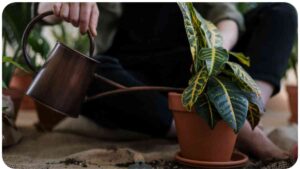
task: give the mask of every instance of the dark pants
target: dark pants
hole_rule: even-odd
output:
[[[240,38],[238,43],[234,49],[236,51],[242,52],[251,57],[251,66],[247,71],[251,74],[253,78],[271,83],[275,88],[275,93],[279,92],[280,84],[280,80],[287,65],[288,59],[296,33],[297,23],[297,18],[295,9],[287,4],[266,4],[251,11],[245,15],[246,32]],[[92,101],[84,104],[82,114],[102,126],[112,128],[121,128],[147,134],[158,137],[164,137],[170,128],[172,120],[172,115],[168,107],[168,102],[166,93],[161,93],[160,92],[140,92],[110,96]],[[173,51],[162,52],[149,60],[142,61],[138,64],[130,64],[130,59],[123,61],[122,58],[117,59],[113,57],[105,56],[98,56],[102,64],[98,67],[97,72],[106,77],[127,86],[156,85],[178,87],[186,87],[190,74],[191,57],[188,46],[180,46]],[[96,93],[115,89],[100,81],[94,81],[89,90],[87,95],[92,95]],[[132,63],[136,59],[132,57]]]

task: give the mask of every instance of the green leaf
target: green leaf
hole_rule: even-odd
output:
[[[2,88],[8,88],[8,87],[4,81],[2,79]]]
[[[221,48],[202,48],[200,51],[199,56],[198,58],[203,61],[205,61],[208,72],[208,75],[216,75],[223,69],[224,65],[228,60],[229,57],[227,52],[225,49]],[[195,66],[197,65],[196,63]],[[196,66],[195,69],[197,68]],[[196,72],[198,71],[197,69]]]
[[[261,94],[260,90],[256,84],[256,83],[252,78],[239,64],[232,62],[227,62],[226,65],[228,65],[228,69],[225,70],[224,73],[232,77],[233,79],[233,80],[237,81],[237,82],[239,86],[242,90],[250,92],[254,92],[257,96],[260,96]]]
[[[257,126],[260,120],[260,111],[258,107],[256,107],[258,106],[252,103],[249,103],[248,112],[247,119],[249,122],[253,130],[256,126]]]
[[[205,94],[201,94],[196,102],[196,104],[194,105],[196,113],[199,115],[207,122],[211,129],[213,129],[216,125],[217,122],[221,119],[219,114],[218,113],[216,109],[209,100],[208,95],[204,93]]]
[[[224,78],[220,79],[216,77],[213,77],[208,83],[208,88],[207,92],[209,99],[213,104],[217,110],[224,121],[237,133],[244,124],[245,121],[247,116],[248,108],[248,101],[246,97],[242,94],[241,94],[240,90],[230,79],[226,79]]]
[[[205,67],[204,67],[192,77],[189,82],[189,85],[183,92],[182,102],[185,108],[189,111],[191,111],[192,108],[197,100],[199,96],[203,91],[206,85],[208,79],[208,75],[207,71]]]
[[[30,46],[33,50],[35,53],[39,53],[43,59],[46,59],[46,57],[50,49],[50,47],[48,41],[44,37],[40,35],[40,32],[36,31],[32,31],[29,37],[28,42]],[[34,59],[36,60],[35,56]]]
[[[2,59],[2,63],[9,63],[22,70],[26,72],[30,72],[28,70],[24,68],[25,67],[20,64],[16,62],[12,59],[12,57],[3,56]]]
[[[246,56],[242,53],[231,52],[230,50],[229,54],[233,56],[239,60],[239,62],[249,67],[250,67],[250,58]]]

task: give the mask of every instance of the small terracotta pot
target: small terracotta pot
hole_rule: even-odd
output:
[[[223,162],[230,161],[234,148],[237,136],[229,126],[223,121],[218,122],[214,129],[210,129],[208,125],[195,111],[189,112],[183,107],[181,100],[181,94],[171,92],[169,95],[169,109],[172,110],[175,122],[179,144],[180,144],[181,154],[184,157],[192,160],[205,161],[214,161]]]
[[[3,95],[10,96],[14,104],[14,111],[15,117],[14,117],[16,120],[17,116],[20,106],[23,96],[23,93],[16,89],[9,88],[7,89],[2,89],[2,91]]]
[[[10,88],[14,88],[19,90],[20,91],[24,93],[26,92],[31,83],[33,78],[33,74],[32,73],[28,73],[21,70],[17,68],[14,73],[9,85]],[[29,110],[35,109],[35,106],[33,101],[30,97],[25,95],[22,100],[21,103],[20,109]]]
[[[288,91],[289,100],[291,115],[290,119],[288,120],[292,123],[298,123],[298,86],[287,85],[286,87],[287,93]]]
[[[53,110],[40,103],[36,101],[35,100],[35,105],[37,112],[37,116],[38,114],[39,121],[37,125],[40,129],[47,131],[51,131],[53,127],[57,124],[63,119],[67,116],[61,114],[61,113],[56,112]]]

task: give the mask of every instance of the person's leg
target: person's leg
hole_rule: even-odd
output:
[[[160,137],[161,136],[165,136],[171,125],[172,119],[171,113],[168,109],[167,98],[163,95],[157,92],[139,92],[124,94],[109,96],[97,99],[84,104],[82,111],[82,115],[86,116],[100,125],[107,127],[121,128]],[[97,73],[126,86],[140,86],[145,84],[140,80],[127,71],[119,64],[118,60],[110,57],[101,57],[100,61],[101,63],[97,69]],[[100,81],[96,80],[91,85],[88,92],[89,96],[102,92],[115,89],[114,88]]]
[[[251,67],[246,69],[256,81],[261,90],[264,104],[266,104],[270,97],[278,92],[280,88],[280,80],[286,68],[293,43],[296,36],[297,18],[296,10],[290,5],[285,3],[276,3],[272,4],[266,4],[263,6],[250,12],[245,16],[247,33],[244,35],[235,49],[245,53],[245,54],[251,58]],[[271,142],[259,127],[256,127],[253,131],[247,121],[239,134],[237,141],[237,147],[261,159],[277,158],[280,159],[287,158],[287,153],[281,150]]]

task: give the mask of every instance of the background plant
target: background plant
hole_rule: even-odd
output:
[[[2,56],[11,56],[12,60],[17,63],[23,67],[26,67],[24,63],[22,54],[21,45],[21,40],[23,32],[26,26],[34,15],[34,5],[31,3],[12,3],[5,8],[3,12],[3,28],[2,26],[3,33],[2,37],[3,41],[3,51]],[[49,45],[45,37],[39,35],[43,29],[39,26],[33,30],[33,31],[30,35],[28,42],[29,44],[30,50],[32,54],[31,62],[37,66],[37,55],[44,56],[49,50]],[[13,64],[9,64],[6,62],[2,63],[3,73],[3,80],[6,85],[8,85],[14,71],[15,67]]]
[[[211,128],[214,128],[217,122],[222,119],[237,133],[247,118],[253,128],[257,125],[260,119],[260,112],[263,112],[263,108],[259,89],[254,81],[239,64],[229,61],[229,56],[236,57],[243,65],[250,66],[250,59],[241,53],[236,53],[225,50],[222,46],[222,38],[216,27],[210,22],[206,20],[196,11],[191,3],[178,3],[184,18],[184,23],[190,46],[193,61],[192,70],[192,76],[187,87],[182,94],[182,102],[188,111],[190,111],[194,108],[197,113],[208,123]]]
[[[30,53],[31,59],[31,63],[37,68],[41,67],[47,58],[49,52],[51,47],[55,41],[59,41],[64,43],[70,47],[80,51],[86,54],[88,47],[88,40],[87,36],[81,36],[73,31],[68,31],[73,27],[65,23],[61,23],[54,26],[50,25],[48,26],[42,23],[36,25],[32,31],[29,37],[28,42],[28,46]],[[5,8],[3,12],[3,26],[2,28],[3,32],[2,36],[3,42],[3,51],[2,56],[8,56],[16,63],[23,67],[29,72],[25,64],[21,48],[21,40],[23,32],[25,28],[32,18],[36,15],[35,10],[36,12],[37,3],[12,3]],[[5,86],[8,85],[16,67],[11,64],[6,62],[2,62],[2,81]]]

